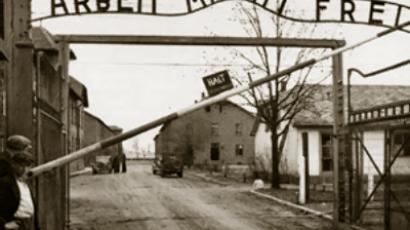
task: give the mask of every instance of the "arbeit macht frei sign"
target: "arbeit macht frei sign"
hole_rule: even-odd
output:
[[[190,14],[226,2],[239,1],[257,5],[258,7],[287,19],[302,22],[335,22],[359,24],[367,24],[388,27],[392,27],[406,21],[410,20],[410,5],[406,5],[400,4],[394,1],[366,0],[303,0],[303,5],[301,0],[171,0],[69,0],[50,0],[49,10],[46,14],[33,19],[33,21],[55,17],[72,15],[93,14],[116,13],[136,14],[166,16],[176,16]]]

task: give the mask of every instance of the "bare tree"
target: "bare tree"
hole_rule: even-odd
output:
[[[291,122],[297,114],[308,106],[311,101],[310,97],[315,89],[315,84],[307,84],[307,79],[314,66],[310,67],[283,77],[281,79],[275,80],[241,95],[246,100],[247,104],[256,108],[259,119],[266,124],[271,132],[271,162],[272,166],[271,179],[272,188],[280,188],[280,173],[279,168],[284,147]],[[318,50],[303,48],[298,49],[296,54],[292,55],[285,55],[286,49],[282,47],[268,48],[264,46],[255,47],[256,58],[248,53],[237,49],[234,50],[236,56],[244,60],[247,64],[244,70],[250,74],[245,78],[233,78],[239,84],[243,84],[252,80],[251,72],[255,73],[257,72],[262,73],[262,76],[270,75],[283,69],[285,62],[288,65],[295,65]],[[248,36],[255,37],[267,37],[266,33],[263,28],[261,17],[256,5],[249,6],[242,3],[237,3],[238,11],[242,18],[241,22]],[[317,27],[296,27],[293,22],[281,20],[279,16],[271,14],[270,18],[275,27],[272,32],[275,38],[292,37],[300,37],[307,34],[312,34]],[[287,89],[288,83],[292,80],[293,87]]]

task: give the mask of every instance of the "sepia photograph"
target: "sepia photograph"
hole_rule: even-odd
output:
[[[410,230],[410,0],[0,0],[0,230]]]

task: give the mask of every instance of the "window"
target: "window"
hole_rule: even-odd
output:
[[[243,156],[244,151],[243,149],[243,145],[241,144],[236,144],[235,148],[235,152],[236,156]]]
[[[396,133],[393,138],[394,138],[394,145],[393,150],[395,150],[396,151],[402,147],[402,150],[399,156],[410,156],[410,132],[408,131],[401,131],[397,133]],[[403,144],[403,148],[402,146]]]
[[[218,136],[219,134],[219,127],[218,123],[212,123],[211,128],[211,135],[214,136]]]
[[[333,170],[333,143],[331,134],[323,134],[321,135],[322,155],[322,171],[324,172]]]
[[[216,161],[219,160],[220,156],[219,143],[211,143],[211,151],[210,149],[211,159],[212,161]]]
[[[241,136],[242,134],[242,124],[240,123],[236,123],[235,126],[235,135],[237,136]]]

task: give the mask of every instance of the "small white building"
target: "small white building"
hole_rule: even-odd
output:
[[[332,85],[319,85],[313,96],[314,102],[308,109],[303,111],[296,115],[289,129],[283,153],[281,158],[280,169],[281,174],[288,177],[297,179],[299,176],[300,164],[304,163],[303,158],[303,147],[305,144],[309,159],[309,173],[311,184],[332,183],[333,161],[332,133],[333,127]],[[368,108],[379,105],[383,105],[388,103],[410,99],[410,86],[365,85],[352,86],[352,110]],[[255,133],[255,153],[256,163],[258,170],[271,172],[271,148],[270,133],[265,124],[261,123]],[[383,172],[385,137],[384,130],[380,128],[376,128],[362,132],[363,142],[375,161],[381,171]],[[402,153],[392,169],[392,174],[410,174],[410,146],[405,145]],[[398,149],[400,144],[407,141],[410,143],[410,130],[403,129],[399,131],[392,137],[395,144],[393,148]],[[364,153],[363,160],[363,173],[377,175],[376,170],[368,158]],[[299,180],[293,180],[294,183]]]

